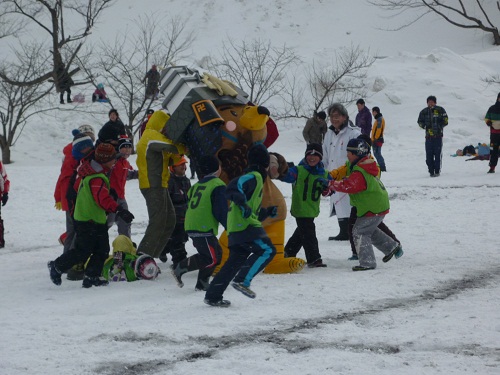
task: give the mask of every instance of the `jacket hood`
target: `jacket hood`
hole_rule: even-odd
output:
[[[168,114],[161,110],[154,112],[149,119],[146,125],[146,129],[151,129],[156,131],[161,132],[164,127],[170,118]]]
[[[77,170],[80,177],[83,178],[90,175],[100,173],[106,173],[106,171],[104,167],[93,159],[89,160],[83,160]]]
[[[361,158],[355,165],[363,169],[368,173],[373,176],[376,177],[379,175],[380,171],[378,166],[375,160],[369,156],[368,156]]]
[[[120,252],[128,253],[134,255],[136,254],[136,248],[135,248],[133,243],[130,238],[124,235],[118,235],[113,241],[112,243],[113,253]]]

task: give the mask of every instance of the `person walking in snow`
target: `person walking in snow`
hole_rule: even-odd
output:
[[[191,181],[186,177],[187,161],[184,155],[181,159],[170,167],[170,179],[168,185],[168,190],[176,215],[176,223],[173,231],[159,258],[163,263],[167,262],[167,254],[171,254],[172,260],[174,267],[181,261],[187,258],[187,254],[185,246],[188,239],[184,226],[187,208],[188,208],[188,192],[191,187]]]
[[[326,118],[326,113],[323,111],[319,111],[321,112],[316,113],[309,119],[307,121],[302,133],[305,140],[307,144],[314,143],[322,145],[324,137],[327,131],[327,125],[325,120]]]
[[[61,285],[61,274],[76,264],[82,263],[88,260],[82,285],[85,288],[108,285],[108,281],[101,278],[102,269],[110,251],[106,212],[115,212],[127,222],[131,222],[135,218],[129,211],[118,205],[109,193],[110,185],[106,175],[116,162],[116,150],[111,144],[101,143],[96,147],[93,160],[87,161],[81,165],[78,172],[81,177],[74,214],[76,233],[75,247],[64,253],[54,261],[49,261],[48,265],[50,278],[55,285]]]
[[[200,166],[201,179],[188,192],[189,201],[184,226],[198,253],[180,262],[175,266],[171,265],[171,272],[179,287],[183,287],[182,274],[199,269],[195,290],[200,291],[207,291],[209,284],[209,280],[215,268],[221,262],[222,250],[217,238],[219,222],[226,228],[228,208],[225,194],[226,184],[219,178],[221,171],[218,159],[211,155],[201,157]]]
[[[495,173],[495,169],[498,163],[500,140],[500,92],[497,96],[497,100],[495,104],[489,108],[486,114],[485,119],[486,124],[490,127],[490,160],[489,164],[490,170],[486,173]]]
[[[362,134],[370,135],[372,127],[372,115],[368,107],[366,107],[364,99],[358,99],[356,103],[358,110],[355,120],[355,124],[360,130]]]
[[[345,159],[346,147],[349,140],[357,137],[360,133],[360,129],[354,126],[349,119],[347,111],[343,105],[339,103],[334,103],[328,109],[328,114],[331,124],[325,136],[323,146],[323,162],[326,170],[333,170],[340,167],[345,164]],[[349,239],[348,234],[348,219],[350,214],[351,208],[347,194],[340,193],[336,193],[330,196],[330,206],[331,216],[337,215],[340,231],[338,235],[334,237],[329,237],[328,240],[346,241]]]
[[[0,160],[0,199],[2,207],[6,205],[9,198],[10,182],[7,175],[6,171],[2,162]],[[5,248],[4,227],[4,222],[1,215],[1,209],[0,212],[0,248]]]
[[[370,146],[363,140],[358,138],[349,140],[347,147],[347,157],[348,161],[347,178],[339,181],[331,181],[330,188],[334,191],[348,193],[352,206],[356,207],[357,218],[353,230],[353,235],[360,264],[352,268],[353,271],[363,271],[376,269],[376,261],[372,246],[384,253],[383,263],[387,262],[395,255],[397,259],[403,255],[403,251],[400,245],[378,228],[385,216],[389,211],[390,205],[387,191],[379,178],[379,169],[376,163],[370,156]]]
[[[380,108],[376,106],[372,108],[372,113],[375,120],[372,128],[371,135],[371,141],[373,153],[382,172],[386,172],[386,166],[385,161],[382,155],[381,151],[384,141],[383,137],[385,128],[385,120],[381,112],[380,113]]]
[[[268,217],[275,217],[277,213],[277,207],[273,206],[261,209],[263,185],[268,173],[270,158],[266,147],[262,144],[252,145],[248,152],[248,168],[247,173],[232,180],[228,185],[226,191],[226,197],[230,202],[227,224],[229,255],[228,259],[211,282],[205,295],[204,303],[218,307],[226,307],[230,306],[230,301],[223,299],[223,294],[229,284],[233,280],[232,286],[241,293],[250,298],[255,298],[256,294],[250,288],[251,282],[256,275],[263,270],[276,254],[276,250],[260,223]]]
[[[431,177],[439,177],[441,172],[442,160],[443,132],[444,127],[448,125],[448,116],[444,108],[436,105],[437,101],[436,96],[429,96],[427,99],[427,107],[422,110],[419,114],[417,122],[420,127],[425,130],[425,138],[426,162],[430,176]]]
[[[125,209],[128,209],[128,204],[125,195],[125,189],[126,181],[134,179],[138,179],[138,171],[134,169],[127,159],[129,158],[132,152],[132,143],[128,137],[120,139],[116,148],[118,154],[118,158],[116,163],[112,169],[109,177],[111,192],[117,196],[114,197],[119,205]],[[124,219],[112,212],[108,214],[107,223],[109,228],[111,228],[115,222],[117,225],[119,235],[124,235],[131,238],[131,223],[127,223]]]
[[[319,248],[314,220],[319,215],[320,209],[320,200],[323,190],[328,187],[328,180],[332,178],[324,168],[322,161],[323,153],[322,146],[317,143],[311,143],[307,145],[304,159],[300,161],[299,166],[293,166],[289,168],[286,176],[280,178],[281,181],[292,183],[292,196],[291,215],[296,218],[297,227],[292,235],[288,240],[284,248],[285,257],[295,257],[303,246],[307,263],[309,268],[326,267],[322,260]]]

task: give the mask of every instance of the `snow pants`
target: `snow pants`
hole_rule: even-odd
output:
[[[386,255],[396,248],[399,244],[377,227],[383,222],[384,216],[365,216],[361,217],[358,217],[354,225],[353,232],[354,241],[359,258],[360,266],[376,268],[376,261],[373,249],[373,245],[385,255]]]
[[[224,264],[212,281],[206,293],[205,299],[212,301],[217,301],[222,300],[224,292],[231,281],[234,277],[234,282],[243,283],[244,286],[249,287],[253,278],[266,267],[276,254],[276,250],[269,238],[265,237],[246,243],[242,243],[229,246],[230,251],[228,260]]]
[[[66,217],[66,238],[64,241],[63,253],[67,252],[71,249],[75,247],[75,239],[76,241],[74,219],[69,211],[65,211]]]
[[[175,209],[173,205],[167,188],[156,188],[140,189],[145,199],[149,218],[148,224],[143,238],[139,245],[137,251],[150,255],[154,258],[158,258],[163,250],[175,227],[176,219]]]
[[[443,138],[441,137],[428,137],[425,142],[426,158],[426,162],[430,176],[435,174],[440,173],[441,169],[442,158],[442,154]]]
[[[108,213],[107,220],[108,229],[112,227],[114,223],[116,223],[118,228],[118,234],[120,235],[124,235],[130,238],[131,238],[131,223],[127,223],[120,217],[116,218],[116,213]],[[128,204],[125,198],[118,198],[117,203],[125,209],[128,210]]]
[[[296,218],[297,227],[292,235],[287,242],[284,249],[288,257],[295,257],[303,246],[306,257],[307,264],[313,263],[321,258],[315,227],[314,218]]]
[[[372,147],[373,153],[382,171],[385,171],[386,169],[385,161],[383,157],[381,152],[382,148],[382,146],[376,146],[375,143]]]
[[[500,135],[499,133],[491,133],[490,136],[490,159],[489,166],[492,167],[496,167],[498,162],[499,155]]]

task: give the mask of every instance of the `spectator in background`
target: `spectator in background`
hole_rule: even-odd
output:
[[[105,92],[104,85],[101,83],[99,83],[96,88],[92,96],[92,100],[93,102],[97,101],[104,102],[109,102],[109,100],[107,97],[106,90]]]
[[[326,118],[326,114],[323,110],[318,113],[314,113],[313,117],[307,120],[306,124],[303,130],[303,136],[307,144],[313,143],[322,145],[324,137],[327,131],[327,125],[325,120]]]
[[[100,143],[109,143],[117,147],[121,138],[127,137],[125,127],[123,123],[119,117],[118,111],[113,108],[108,112],[109,121],[105,123],[98,133],[98,141],[96,145]]]
[[[3,165],[0,160],[0,199],[2,203],[2,206],[5,206],[8,200],[9,196],[10,182],[7,175]],[[4,227],[3,220],[1,217],[1,211],[0,214],[0,248],[4,248],[5,244],[4,235]]]
[[[142,82],[146,82],[146,98],[151,99],[157,99],[159,88],[158,88],[160,81],[160,74],[157,69],[157,66],[153,64],[151,68],[146,74]]]
[[[370,135],[372,126],[372,115],[368,107],[366,107],[364,99],[359,99],[356,103],[358,109],[358,113],[355,119],[355,125],[360,128],[362,134]]]
[[[436,105],[437,101],[436,96],[429,96],[427,99],[427,107],[423,109],[420,113],[417,121],[420,127],[425,130],[425,138],[426,162],[430,176],[433,177],[440,177],[442,157],[443,133],[443,128],[448,125],[448,116],[444,108]]]
[[[500,92],[497,96],[497,100],[495,104],[489,108],[485,117],[485,122],[490,128],[490,160],[489,164],[490,168],[487,173],[495,173],[495,169],[498,161],[499,150],[500,140]]]
[[[375,120],[372,129],[371,134],[371,138],[373,153],[375,157],[380,168],[380,172],[385,172],[386,168],[385,161],[381,153],[381,149],[383,145],[384,141],[383,137],[385,128],[385,120],[380,111],[380,107],[372,107],[372,113]]]

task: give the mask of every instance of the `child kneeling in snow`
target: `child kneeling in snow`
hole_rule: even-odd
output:
[[[112,243],[113,249],[113,255],[106,260],[103,267],[102,276],[109,281],[135,281],[140,279],[151,280],[155,279],[159,273],[159,269],[155,261],[151,256],[144,254],[137,254],[134,244],[127,235],[118,235]]]

